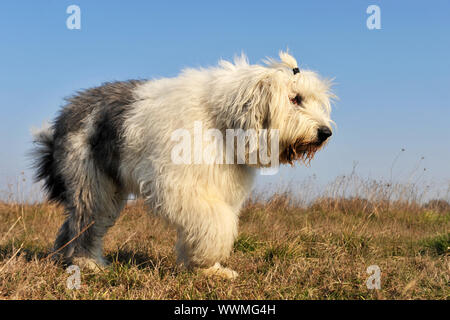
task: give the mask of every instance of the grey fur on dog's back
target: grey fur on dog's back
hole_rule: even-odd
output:
[[[39,140],[40,156],[34,165],[37,169],[36,180],[44,180],[49,199],[60,202],[64,202],[66,189],[64,179],[61,175],[59,165],[66,153],[70,147],[67,143],[68,135],[82,129],[87,117],[95,113],[94,119],[90,131],[89,143],[95,163],[108,177],[119,183],[118,167],[120,159],[121,135],[123,119],[128,107],[134,102],[133,91],[138,84],[143,83],[139,79],[120,82],[110,82],[98,87],[78,92],[77,94],[66,99],[68,103],[59,113],[52,127],[52,134],[48,133]]]

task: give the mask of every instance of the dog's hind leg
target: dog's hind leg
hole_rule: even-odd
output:
[[[64,262],[94,269],[108,265],[103,256],[103,239],[109,228],[113,226],[120,213],[126,201],[126,194],[118,192],[113,183],[105,178],[98,178],[98,180],[92,180],[90,185],[79,189],[74,194],[70,205],[66,206],[67,214],[67,218],[59,231],[55,244],[55,251],[62,258]]]
[[[66,189],[63,203],[66,209],[67,217],[58,234],[55,244],[55,250],[65,263],[77,263],[84,266],[95,268],[106,264],[103,254],[103,238],[107,231],[115,222],[126,201],[126,195],[118,183],[108,176],[101,170],[93,159],[92,153],[86,143],[86,139],[82,132],[72,136],[67,143],[69,147],[64,155],[59,157],[63,159],[63,167],[60,171]]]

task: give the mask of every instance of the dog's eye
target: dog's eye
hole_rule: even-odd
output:
[[[297,105],[301,105],[303,101],[303,99],[301,95],[296,95],[295,97],[291,99],[291,101],[292,103]]]

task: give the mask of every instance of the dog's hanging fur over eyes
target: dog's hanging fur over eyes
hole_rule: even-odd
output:
[[[171,157],[176,142],[171,138],[174,131],[181,129],[194,132],[194,122],[200,122],[204,130],[215,129],[224,134],[228,129],[260,131],[278,129],[278,158],[281,163],[292,163],[298,160],[309,161],[331,136],[330,100],[334,97],[330,90],[330,82],[321,78],[314,72],[300,69],[295,59],[289,53],[281,52],[279,60],[268,59],[265,65],[250,65],[245,56],[237,57],[234,62],[220,61],[218,66],[206,69],[186,69],[177,77],[146,81],[133,81],[106,83],[99,87],[79,92],[70,98],[51,126],[36,133],[34,154],[37,180],[43,180],[49,199],[63,204],[66,211],[66,220],[59,231],[55,244],[55,255],[67,263],[78,263],[93,267],[106,265],[102,251],[103,237],[118,217],[130,193],[143,197],[152,210],[176,226],[178,234],[176,247],[179,263],[189,268],[199,268],[208,274],[216,274],[229,278],[235,278],[238,273],[220,265],[230,254],[237,232],[239,210],[251,190],[256,170],[264,165],[216,163],[209,164],[175,163]],[[218,157],[219,143],[208,153]]]

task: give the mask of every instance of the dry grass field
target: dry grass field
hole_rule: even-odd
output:
[[[107,236],[105,248],[107,256],[112,263],[110,268],[98,273],[81,270],[81,289],[68,289],[66,282],[70,275],[48,258],[56,232],[62,221],[62,208],[51,204],[25,204],[12,201],[0,203],[0,299],[450,299],[450,205],[445,201],[433,201],[421,206],[413,192],[397,187],[397,193],[385,191],[393,186],[367,182],[359,186],[360,191],[349,197],[333,191],[318,197],[308,204],[298,201],[289,193],[279,193],[269,198],[253,197],[242,211],[240,222],[240,234],[235,244],[234,251],[226,264],[240,273],[240,277],[234,281],[206,277],[200,274],[177,269],[173,250],[175,231],[160,219],[148,214],[140,202],[129,204]],[[381,270],[381,290],[370,290],[366,288],[367,268],[371,265],[378,265]],[[338,183],[333,190],[349,187]]]

